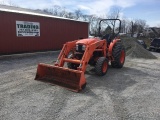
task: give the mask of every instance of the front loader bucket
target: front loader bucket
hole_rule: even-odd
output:
[[[38,66],[36,75],[35,80],[43,81],[44,82],[48,82],[55,85],[61,86],[76,92],[80,91],[82,88],[82,86],[86,84],[86,81],[84,76],[84,72],[78,70],[74,70],[62,67],[55,66],[47,64],[40,63],[39,65],[38,63]]]

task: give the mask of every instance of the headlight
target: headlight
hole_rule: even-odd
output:
[[[76,51],[78,51],[78,45],[76,45]]]
[[[85,51],[86,47],[85,45],[79,45],[81,44],[78,45],[77,43],[76,47],[76,51],[82,52]]]
[[[86,47],[85,45],[82,45],[82,50],[85,51]]]

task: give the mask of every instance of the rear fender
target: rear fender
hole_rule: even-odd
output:
[[[110,43],[108,51],[108,56],[111,57],[112,55],[112,51],[115,44],[119,41],[121,40],[119,39],[115,39]]]

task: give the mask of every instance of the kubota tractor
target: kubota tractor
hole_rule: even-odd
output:
[[[94,66],[95,68],[95,73],[100,76],[101,76],[105,75],[108,69],[108,65],[110,61],[112,67],[117,68],[122,68],[125,60],[125,51],[124,47],[121,42],[121,40],[117,38],[117,36],[120,31],[121,23],[122,22],[118,19],[102,19],[99,24],[99,28],[98,37],[84,39],[68,42],[64,44],[62,49],[57,60],[54,65],[40,63],[38,65],[36,77],[35,79],[38,80],[51,83],[55,85],[58,85],[69,89],[73,91],[77,92],[85,88],[86,84],[85,74],[86,68],[88,64]],[[101,32],[101,24],[102,22],[106,22],[111,21],[115,23],[115,21],[119,21],[119,26],[117,35],[116,33],[115,35],[113,28],[111,34],[106,34],[102,35]],[[113,23],[113,27],[116,27],[115,26]]]

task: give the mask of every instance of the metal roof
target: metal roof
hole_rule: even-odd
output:
[[[23,14],[32,15],[46,17],[54,18],[68,20],[82,22],[89,23],[85,21],[76,20],[62,17],[54,16],[53,15],[48,13],[47,15],[47,13],[40,10],[35,10],[23,8],[11,6],[4,5],[0,5],[0,11],[9,12]]]

